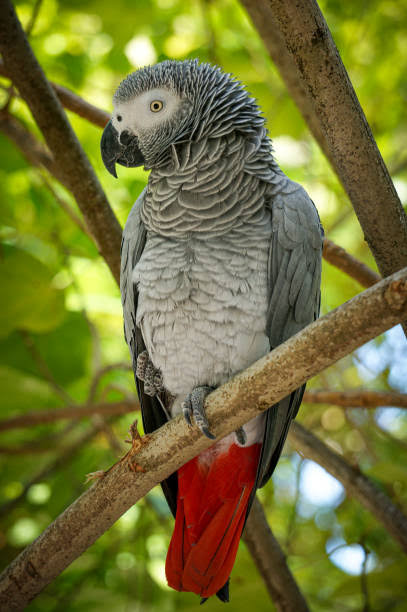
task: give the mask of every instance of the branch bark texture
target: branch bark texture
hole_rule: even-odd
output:
[[[308,612],[309,610],[305,599],[287,564],[285,555],[269,526],[259,499],[255,498],[242,537],[252,556],[269,592],[278,612]]]
[[[396,192],[327,25],[316,0],[299,0],[295,2],[284,0],[241,0],[261,36],[287,87],[320,145],[327,155],[350,198],[381,273],[385,276],[407,265],[407,220]]]
[[[315,436],[298,423],[293,422],[288,435],[290,441],[303,456],[316,462],[322,466],[343,484],[349,495],[355,498],[381,522],[387,530],[399,543],[405,552],[407,552],[407,518],[397,506],[371,480],[361,473],[359,469],[351,466],[338,454],[331,449]]]
[[[119,461],[103,477],[68,508],[8,567],[0,578],[0,605],[9,610],[22,608],[115,522],[128,508],[141,498],[153,487],[179,468],[184,463],[210,446],[211,441],[204,437],[197,428],[188,426],[180,414],[133,449],[127,458],[131,463],[135,461],[144,471],[131,471],[127,461]],[[340,307],[319,319],[208,396],[205,407],[211,429],[218,439],[233,431],[315,375],[367,341],[393,326],[407,315],[407,268],[373,286]],[[392,533],[401,541],[407,541],[407,533],[401,536],[394,525]]]
[[[28,105],[34,118],[42,132],[65,184],[73,194],[82,212],[99,249],[110,268],[115,278],[119,280],[119,256],[121,237],[121,229],[90,163],[70,125],[63,109],[54,91],[45,76],[43,71],[33,53],[10,0],[1,0],[0,5],[0,48],[7,73],[12,77],[13,82]]]

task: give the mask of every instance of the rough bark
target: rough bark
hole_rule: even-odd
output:
[[[298,423],[292,423],[288,437],[290,441],[303,456],[316,462],[322,466],[343,484],[349,495],[355,498],[381,522],[389,533],[399,542],[403,550],[407,552],[407,518],[399,508],[390,500],[386,494],[382,491],[356,467],[351,466],[338,454],[332,450],[314,435]]]
[[[114,523],[126,510],[156,485],[190,459],[210,446],[211,441],[203,436],[196,427],[189,428],[181,414],[139,443],[135,442],[134,448],[125,461],[118,462],[103,477],[68,508],[6,569],[0,578],[0,604],[8,610],[21,609]],[[394,325],[407,315],[407,268],[377,284],[313,323],[208,396],[205,406],[211,430],[219,438],[233,431],[299,386],[307,380],[366,342]],[[394,521],[391,533],[407,550],[407,534],[402,523]],[[369,504],[373,511],[375,505],[375,500]],[[372,489],[366,490],[365,494],[374,493]],[[386,500],[387,512],[391,502]]]
[[[303,115],[320,146],[324,150],[350,198],[381,273],[385,276],[407,265],[407,220],[387,170],[324,18],[315,0],[241,0],[260,34],[288,89]]]
[[[305,599],[287,564],[285,555],[269,526],[259,499],[255,498],[242,537],[256,564],[258,570],[264,581],[278,612],[305,612],[309,610]]]
[[[407,394],[394,392],[380,391],[353,390],[349,391],[315,390],[307,390],[304,395],[303,402],[308,403],[312,403],[333,404],[339,406],[354,408],[358,407],[373,408],[387,406],[407,408]]]
[[[70,125],[62,106],[33,53],[10,0],[1,0],[0,5],[0,48],[7,73],[11,75],[13,82],[26,102],[47,143],[64,183],[73,194],[95,239],[97,246],[110,268],[114,277],[119,280],[119,254],[121,239],[121,229],[90,163]]]

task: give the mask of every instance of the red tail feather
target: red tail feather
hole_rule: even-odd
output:
[[[242,448],[234,444],[226,446],[224,440],[189,462],[178,471],[178,487],[177,512],[174,531],[167,556],[166,571],[168,584],[173,588],[180,591],[191,591],[203,597],[209,597],[217,592],[226,582],[233,567],[246,514],[248,501],[254,484],[260,451],[260,444]]]

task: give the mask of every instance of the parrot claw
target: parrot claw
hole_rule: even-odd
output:
[[[204,435],[210,439],[214,439],[217,437],[209,431],[209,424],[205,414],[204,406],[205,398],[214,388],[207,386],[200,386],[192,390],[188,395],[182,404],[182,409],[184,417],[188,425],[192,426],[192,416],[196,425]]]
[[[147,351],[145,350],[137,356],[136,375],[138,379],[144,382],[144,392],[148,395],[153,397],[165,391],[161,371],[155,367],[153,363],[150,359]]]

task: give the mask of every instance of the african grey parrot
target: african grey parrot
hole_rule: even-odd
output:
[[[203,407],[207,394],[314,320],[319,314],[323,232],[315,206],[302,187],[285,176],[273,158],[271,143],[258,105],[237,80],[210,64],[188,61],[167,61],[135,71],[122,81],[114,95],[114,112],[102,135],[101,150],[105,167],[116,177],[115,164],[151,170],[148,183],[131,210],[123,234],[121,261],[121,286],[125,336],[133,361],[145,432],[151,432],[182,411],[188,423],[197,425],[206,436],[213,438]],[[268,481],[280,456],[291,420],[296,416],[303,394],[304,386],[183,466],[161,484],[176,522],[165,565],[168,584],[179,591],[193,591],[205,599],[216,593],[223,602],[229,599],[229,578],[237,551],[239,539],[256,490]]]

